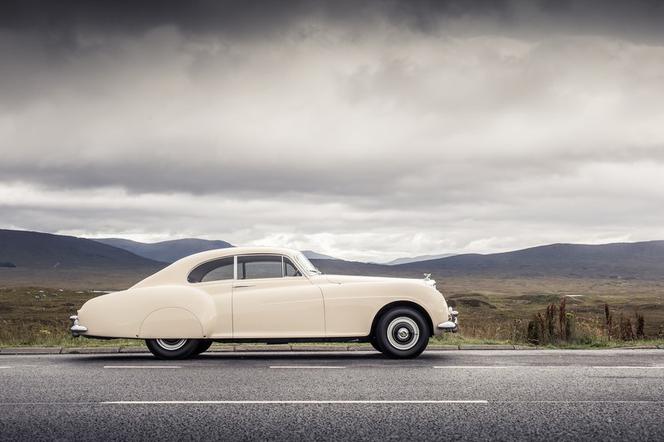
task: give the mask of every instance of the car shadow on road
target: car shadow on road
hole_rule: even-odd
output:
[[[175,365],[186,363],[197,362],[250,360],[257,361],[296,361],[300,363],[307,361],[334,361],[338,362],[347,361],[375,361],[401,363],[405,361],[413,361],[413,359],[393,359],[376,352],[305,352],[274,351],[270,352],[215,352],[205,353],[196,357],[182,360],[160,360],[148,353],[89,355],[83,355],[72,360],[78,363],[84,364],[88,363],[111,362],[144,362],[157,362],[161,364],[171,364]],[[442,356],[438,354],[424,353],[414,360],[440,360]]]

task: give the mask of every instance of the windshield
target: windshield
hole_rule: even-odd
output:
[[[296,259],[304,271],[310,274],[322,274],[309,260],[305,255],[301,253],[297,253],[295,256]]]

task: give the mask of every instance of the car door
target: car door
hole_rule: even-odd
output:
[[[279,255],[256,254],[237,257],[237,278],[233,285],[233,338],[280,338],[325,337],[324,304],[321,290],[315,285],[286,257]]]

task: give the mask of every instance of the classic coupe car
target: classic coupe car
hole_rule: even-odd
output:
[[[190,357],[206,351],[213,341],[226,342],[258,342],[275,343],[317,341],[351,341],[370,342],[376,350],[396,359],[417,357],[426,347],[430,336],[457,330],[457,312],[448,307],[445,299],[428,276],[423,279],[410,279],[331,275],[322,274],[300,251],[277,248],[253,248],[237,247],[203,252],[183,258],[126,290],[95,297],[85,303],[72,320],[71,332],[73,336],[144,339],[149,349],[159,359],[180,359]]]

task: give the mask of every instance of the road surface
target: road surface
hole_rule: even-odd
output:
[[[406,440],[490,439],[495,440],[664,440],[664,350],[598,350],[586,351],[518,350],[514,351],[428,351],[416,360],[389,360],[374,352],[312,353],[211,353],[188,361],[159,361],[146,354],[0,356],[0,440],[46,439],[85,440],[171,439],[260,440],[363,440],[383,439]]]

